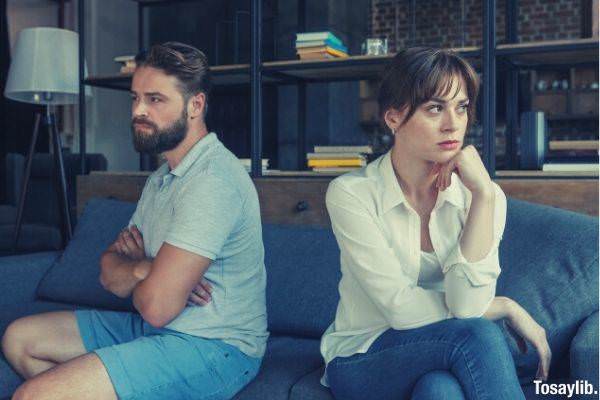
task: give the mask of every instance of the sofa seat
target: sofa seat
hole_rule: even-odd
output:
[[[288,399],[293,386],[303,377],[316,369],[323,363],[319,350],[320,343],[318,339],[283,336],[272,336],[267,343],[267,349],[258,375],[253,381],[234,397],[235,400],[263,399],[268,400]]]
[[[334,400],[330,390],[322,386],[319,382],[324,371],[324,367],[322,365],[321,367],[305,375],[292,387],[289,399],[292,400]],[[526,400],[557,400],[566,398],[562,395],[535,395],[535,385],[523,385],[522,387]]]
[[[1,337],[10,323],[18,318],[30,315],[53,311],[66,310],[72,310],[81,308],[74,305],[61,303],[40,301],[29,302],[0,307],[0,335]],[[14,391],[22,381],[22,380],[8,364],[0,351],[0,399],[9,398]]]

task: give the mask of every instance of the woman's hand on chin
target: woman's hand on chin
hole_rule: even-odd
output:
[[[450,185],[452,172],[456,172],[462,182],[471,192],[475,196],[493,196],[493,191],[492,182],[488,173],[476,149],[472,144],[464,148],[455,155],[452,159],[438,167],[439,171],[436,182],[436,187],[440,190],[444,190]]]

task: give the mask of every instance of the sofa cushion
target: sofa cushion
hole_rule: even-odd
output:
[[[76,308],[75,306],[66,304],[36,301],[32,302],[17,303],[10,305],[3,305],[0,309],[0,337],[3,336],[4,332],[9,324],[13,321],[21,317],[52,311],[65,310],[72,310]],[[10,366],[6,361],[2,353],[0,351],[0,399],[9,398],[18,386],[23,381]]]
[[[2,287],[0,291],[0,309],[6,304],[34,302],[36,289],[41,279],[53,264],[60,254],[59,252],[41,252],[32,254],[8,256],[0,258],[0,280]]]
[[[497,286],[497,294],[514,299],[530,313],[535,320],[545,328],[553,354],[553,364],[550,369],[550,374],[561,370],[559,363],[566,363],[570,342],[583,320],[598,308],[598,220],[588,216],[555,208],[509,199],[506,227],[500,249],[500,261],[502,269]],[[515,343],[505,331],[515,360],[517,371],[522,383],[531,382],[537,369],[538,355],[531,347],[526,354],[519,353]]]
[[[323,366],[315,370],[304,376],[292,387],[289,399],[292,400],[332,400],[334,399],[329,389],[320,384],[320,380],[324,370]],[[533,384],[521,386],[527,400],[541,399],[556,400],[564,398],[562,395],[539,395],[535,393],[535,387]]]
[[[278,225],[264,224],[263,229],[263,236],[265,251],[265,262],[267,273],[267,305],[269,330],[274,333],[319,338],[334,318],[339,297],[338,284],[341,276],[339,260],[339,249],[332,232],[329,228],[322,228],[292,225]]]
[[[576,335],[572,341],[570,349],[570,375],[573,380],[586,380],[594,385],[595,388],[599,388],[599,314],[597,311],[587,318],[579,328]]]
[[[16,389],[23,381],[21,378],[12,368],[0,352],[0,400],[9,400],[13,393]]]
[[[62,239],[60,230],[57,227],[43,224],[23,223],[22,225],[17,246],[17,253],[29,253],[53,250],[58,250],[62,248]],[[15,224],[8,224],[6,225],[0,225],[0,255],[4,256],[14,254],[13,249]]]
[[[87,204],[78,222],[73,237],[62,255],[50,269],[39,285],[37,293],[40,298],[54,301],[92,306],[96,307],[120,310],[134,310],[130,299],[122,299],[105,290],[99,283],[99,266],[100,256],[116,238],[118,234],[128,223],[136,207],[135,203],[106,199],[91,199]]]
[[[290,400],[334,400],[333,396],[330,389],[320,384],[320,380],[324,372],[324,366],[321,367],[302,377],[292,388],[290,395]]]
[[[266,352],[258,375],[253,381],[235,396],[233,400],[287,400],[292,386],[305,375],[319,367],[323,363],[319,350],[319,340],[314,339],[296,338],[281,336],[279,337],[271,337],[268,342]]]

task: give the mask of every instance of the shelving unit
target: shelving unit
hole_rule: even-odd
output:
[[[516,107],[518,96],[518,69],[533,68],[541,64],[565,66],[594,63],[598,63],[598,40],[590,38],[529,43],[516,43],[516,23],[507,20],[506,39],[510,44],[496,45],[495,1],[483,1],[482,26],[483,45],[479,47],[459,48],[454,50],[468,59],[482,74],[481,98],[482,132],[496,132],[496,68],[500,65],[509,69],[509,78],[506,82],[506,99],[507,153],[513,157],[508,163],[509,167],[516,165],[516,138],[514,134],[518,125],[518,111]],[[261,163],[262,155],[262,85],[298,84],[301,88],[301,100],[307,83],[375,79],[392,56],[352,56],[347,58],[309,61],[289,60],[263,62],[261,52],[262,4],[260,0],[252,0],[251,11],[251,60],[249,64],[230,65],[210,67],[215,85],[251,85],[251,153],[252,165],[251,174],[255,179],[263,176]],[[492,177],[507,178],[551,178],[568,176],[573,178],[594,177],[589,175],[546,173],[539,171],[496,171],[495,160],[496,156],[495,139],[492,134],[483,134],[483,160]],[[131,75],[92,76],[81,80],[81,88],[85,85],[128,91]],[[310,171],[271,171],[268,176],[324,176]],[[85,107],[80,107],[80,152],[85,155]],[[508,18],[516,18],[516,0],[506,0]],[[304,125],[300,125],[298,144],[299,154],[305,153]],[[80,40],[84,41],[83,12],[84,0],[80,0],[79,15]],[[565,120],[578,117],[565,113],[551,116],[551,120]],[[141,7],[154,3],[160,3],[166,0],[135,0]],[[80,44],[80,58],[84,58],[84,49]],[[301,106],[300,115],[307,111]],[[299,32],[303,23],[299,20]],[[86,101],[82,95],[79,102]]]

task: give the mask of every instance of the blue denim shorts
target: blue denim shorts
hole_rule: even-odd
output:
[[[146,322],[137,313],[93,310],[77,310],[75,313],[81,337],[87,351],[95,353],[103,363],[109,375],[119,399],[230,399],[257,375],[262,359],[248,356],[235,347],[218,340],[201,338],[170,330],[154,328]]]

